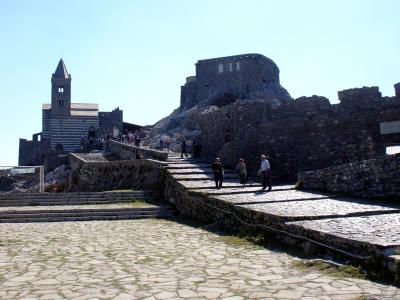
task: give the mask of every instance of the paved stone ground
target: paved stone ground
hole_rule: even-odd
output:
[[[328,219],[309,221],[301,221],[288,223],[298,226],[301,226],[308,229],[321,231],[322,232],[365,242],[371,242],[378,245],[385,246],[400,245],[400,214],[385,214],[383,215],[377,215],[361,217],[356,217]],[[365,224],[369,224],[369,226],[364,226]]]
[[[227,239],[199,228],[195,228],[171,221],[148,219],[131,221],[15,224],[0,224],[0,299],[119,299],[306,299],[353,299],[361,295],[373,295],[379,299],[400,299],[400,290],[394,287],[358,279],[332,277],[315,271],[293,268],[293,263],[299,260],[286,254],[268,250],[249,243],[227,243]]]

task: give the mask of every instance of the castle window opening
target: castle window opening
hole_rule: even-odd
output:
[[[233,63],[228,63],[228,68],[229,72],[232,72],[233,70]]]
[[[58,92],[60,93],[64,93],[64,86],[62,85],[61,84],[58,88]]]
[[[218,69],[219,73],[223,73],[223,65],[221,62],[218,66]]]
[[[386,149],[386,154],[388,155],[392,155],[400,153],[400,145],[394,145],[390,146],[387,146]]]
[[[236,70],[239,71],[240,71],[240,62],[236,62]]]

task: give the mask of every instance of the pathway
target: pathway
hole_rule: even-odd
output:
[[[112,299],[117,300],[150,299],[302,299],[336,299],[340,300],[355,299],[361,295],[373,296],[377,299],[400,299],[400,292],[397,288],[360,279],[330,276],[325,273],[296,267],[300,260],[283,253],[273,251],[245,242],[211,233],[201,228],[196,228],[172,221],[152,219],[140,220],[76,222],[44,223],[12,223],[0,224],[0,299],[50,299],[54,300],[61,299]]]

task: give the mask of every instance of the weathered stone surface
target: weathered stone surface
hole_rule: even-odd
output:
[[[338,94],[339,99],[342,103],[349,102],[359,101],[378,100],[382,98],[382,96],[378,87],[365,87],[361,88],[356,88],[339,91]]]
[[[327,105],[326,98],[314,96],[309,98],[301,98],[291,101],[273,109],[264,103],[255,101],[246,101],[236,102],[224,107],[204,112],[200,117],[200,124],[203,154],[208,158],[220,157],[224,165],[234,167],[240,157],[244,158],[252,175],[257,173],[259,166],[259,155],[264,153],[268,154],[271,165],[272,175],[281,179],[294,179],[296,173],[302,171],[315,170],[342,163],[342,154],[344,150],[350,162],[373,158],[385,154],[387,145],[397,143],[400,133],[385,135],[380,134],[379,127],[381,122],[399,120],[399,111],[400,103],[398,99],[387,98],[377,101],[368,99],[364,102],[351,102],[346,104]]]
[[[395,93],[396,97],[400,99],[400,83],[398,83],[394,85],[395,91]]]
[[[294,190],[292,186],[274,186],[271,192],[260,191],[260,184],[254,183],[250,186],[241,188],[234,186],[234,180],[230,180],[226,188],[218,189],[210,189],[210,181],[193,181],[188,174],[179,174],[167,173],[165,188],[165,197],[174,204],[181,214],[210,222],[218,222],[230,228],[246,228],[250,230],[255,229],[273,239],[305,252],[327,251],[331,254],[359,259],[373,256],[388,270],[396,272],[398,264],[391,257],[396,248],[400,246],[400,241],[397,237],[396,220],[400,215],[399,206],[388,203],[326,193]],[[382,230],[370,229],[369,220],[377,226],[381,226]],[[183,177],[187,176],[186,181],[177,181],[176,176]],[[384,233],[393,224],[393,228]],[[297,222],[293,220],[304,220]]]
[[[321,170],[299,173],[298,178],[304,189],[310,189],[321,190],[325,191],[346,193],[363,197],[389,197],[400,196],[400,154],[396,154],[383,157],[340,165],[326,168]]]
[[[385,214],[381,215],[377,215],[360,217],[353,217],[305,221],[300,221],[289,223],[294,226],[300,226],[307,230],[309,229],[315,231],[337,236],[345,239],[379,245],[385,247],[400,245],[400,214]]]
[[[126,160],[103,162],[87,162],[71,154],[70,159],[71,170],[69,191],[103,191],[117,189],[136,188],[154,190],[162,190],[162,177],[164,164],[159,161],[154,161],[146,159],[135,160]]]
[[[141,147],[137,147],[133,145],[124,144],[114,140],[105,140],[105,151],[110,152],[116,155],[118,155],[121,160],[129,160],[136,159],[137,152],[141,154],[143,158],[148,159],[152,159],[160,161],[166,161],[168,157],[168,152],[158,151],[154,149],[145,148]]]
[[[231,244],[220,236],[200,228],[191,227],[180,223],[161,220],[138,220],[132,221],[56,223],[28,224],[0,224],[1,239],[0,254],[0,299],[9,299],[186,299],[288,299],[301,297],[303,299],[353,299],[357,296],[363,295],[383,299],[400,299],[400,290],[395,287],[363,280],[341,277],[333,277],[318,271],[297,268],[292,265],[300,260],[278,251],[271,251],[249,243]]]

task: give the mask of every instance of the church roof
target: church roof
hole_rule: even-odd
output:
[[[70,76],[68,72],[64,63],[63,59],[60,59],[60,60],[55,71],[55,73],[53,73],[53,77],[58,78],[69,78]]]
[[[98,115],[98,104],[88,103],[71,103],[71,116],[82,117],[97,117]],[[47,103],[42,105],[42,109],[45,110],[51,110],[51,104],[47,104]]]

